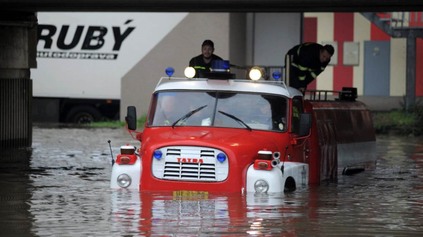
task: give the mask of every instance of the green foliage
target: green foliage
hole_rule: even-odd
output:
[[[126,122],[122,121],[102,121],[100,122],[94,122],[86,125],[86,126],[94,128],[121,128],[126,126]],[[145,122],[146,122],[146,115],[144,115],[137,119],[137,130],[143,130]]]
[[[376,132],[384,134],[388,133],[392,133],[400,135],[411,135],[418,136],[423,135],[423,106],[419,105],[416,105],[408,111],[402,110],[395,110],[387,112],[373,112],[373,121]]]
[[[87,124],[88,127],[97,128],[120,128],[125,126],[125,122],[119,121],[103,121],[99,122],[93,122],[89,124]]]
[[[146,119],[146,115],[141,116],[140,118],[138,118],[137,122],[137,126],[138,130],[143,130],[144,128],[145,123],[147,118]]]

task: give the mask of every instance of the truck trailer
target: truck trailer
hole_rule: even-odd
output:
[[[31,70],[31,77],[33,81],[33,122],[42,122],[86,123],[103,120],[118,120],[121,95],[121,79],[137,62],[147,54],[149,50],[167,34],[186,14],[182,13],[169,14],[163,13],[103,13],[85,12],[81,13],[47,12],[39,12],[38,17],[37,68]],[[152,21],[156,22],[154,26],[147,23]]]

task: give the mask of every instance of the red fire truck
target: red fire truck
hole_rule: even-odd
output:
[[[327,95],[335,92],[315,91],[310,93],[310,98],[305,99],[301,92],[288,86],[281,80],[264,80],[261,74],[253,79],[235,79],[233,73],[228,77],[221,76],[221,72],[210,73],[209,78],[183,78],[165,77],[161,79],[152,95],[146,123],[143,131],[136,131],[136,109],[132,106],[128,107],[127,121],[128,129],[140,143],[139,149],[129,145],[121,146],[121,152],[116,158],[112,169],[111,188],[137,189],[143,191],[191,191],[220,192],[247,192],[268,193],[290,191],[326,180],[336,180],[339,173],[349,174],[364,169],[375,162],[375,136],[370,112],[363,103],[356,101],[356,92],[352,87],[336,93],[338,97],[330,100]]]

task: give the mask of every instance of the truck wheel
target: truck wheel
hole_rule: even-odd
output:
[[[66,122],[70,123],[85,124],[100,120],[101,116],[100,112],[95,108],[90,106],[79,106],[72,108],[67,115],[65,121]]]
[[[284,192],[292,192],[296,190],[296,184],[294,178],[292,178],[291,176],[286,179],[284,188]]]

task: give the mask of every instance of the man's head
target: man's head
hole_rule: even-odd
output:
[[[211,58],[212,55],[214,51],[214,45],[213,41],[209,40],[205,40],[202,44],[202,49],[201,47],[203,57],[207,59]]]
[[[328,45],[328,44],[324,46],[323,47],[320,52],[320,62],[323,63],[329,62],[334,53],[334,47],[332,45]]]
[[[161,94],[160,95],[159,100],[160,108],[164,111],[162,112],[168,113],[174,110],[176,106],[175,99],[175,94],[171,93],[163,93]]]

